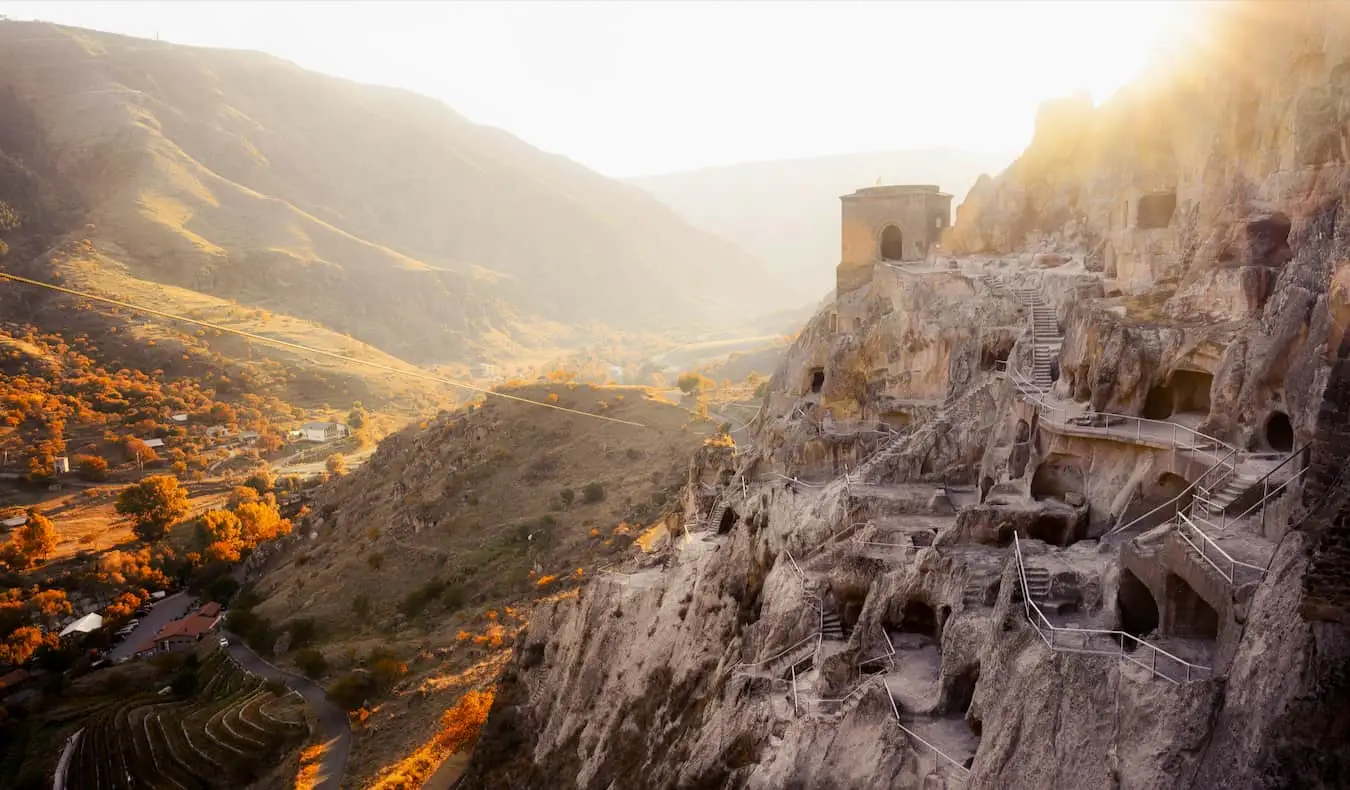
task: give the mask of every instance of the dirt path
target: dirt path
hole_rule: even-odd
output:
[[[228,634],[230,654],[243,668],[263,678],[280,680],[299,693],[317,714],[324,747],[318,790],[339,790],[351,748],[351,735],[347,716],[340,706],[330,700],[323,688],[311,680],[276,667],[260,657],[236,635]]]

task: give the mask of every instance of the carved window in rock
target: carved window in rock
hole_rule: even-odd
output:
[[[880,255],[882,260],[897,261],[904,259],[904,239],[902,231],[896,225],[887,225],[882,231],[880,239]]]
[[[1169,191],[1145,195],[1139,198],[1136,213],[1136,227],[1140,229],[1159,229],[1168,227],[1176,208],[1177,201],[1175,191]]]

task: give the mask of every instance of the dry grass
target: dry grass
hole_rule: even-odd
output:
[[[264,601],[256,610],[280,624],[294,617],[314,617],[328,633],[321,649],[340,670],[378,646],[392,649],[409,664],[408,676],[372,712],[355,744],[349,771],[370,780],[429,741],[435,732],[428,702],[466,685],[485,685],[498,672],[523,615],[533,602],[571,598],[598,567],[616,561],[676,500],[658,506],[654,500],[675,495],[684,482],[688,460],[713,429],[707,422],[682,431],[689,418],[685,409],[646,398],[643,389],[557,385],[520,387],[511,394],[542,402],[555,393],[561,405],[594,414],[601,400],[609,404],[604,414],[650,426],[639,428],[493,399],[470,414],[459,413],[388,438],[373,462],[326,488],[312,505],[319,538],[279,563],[259,585]],[[584,504],[582,489],[593,481],[603,485],[604,500]],[[563,508],[559,493],[567,487],[576,493],[571,507]],[[381,554],[380,568],[371,568],[368,557]],[[353,615],[357,599],[369,614]]]

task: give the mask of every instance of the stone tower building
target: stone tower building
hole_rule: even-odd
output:
[[[950,223],[952,195],[940,192],[937,185],[897,185],[865,188],[841,197],[842,209],[842,243],[841,260],[837,268],[836,296],[856,289],[870,282],[875,263],[883,261],[922,261]]]

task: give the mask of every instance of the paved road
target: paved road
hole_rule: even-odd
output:
[[[263,678],[280,680],[301,694],[317,715],[324,744],[324,754],[320,772],[319,790],[339,790],[351,748],[351,735],[346,712],[329,699],[322,687],[307,678],[279,669],[263,659],[252,650],[237,635],[221,632],[229,639],[231,656],[245,669]]]
[[[143,617],[135,630],[109,653],[109,658],[115,662],[131,657],[133,651],[156,634],[164,625],[183,616],[188,611],[190,599],[183,591],[164,598],[154,606],[150,614]]]

